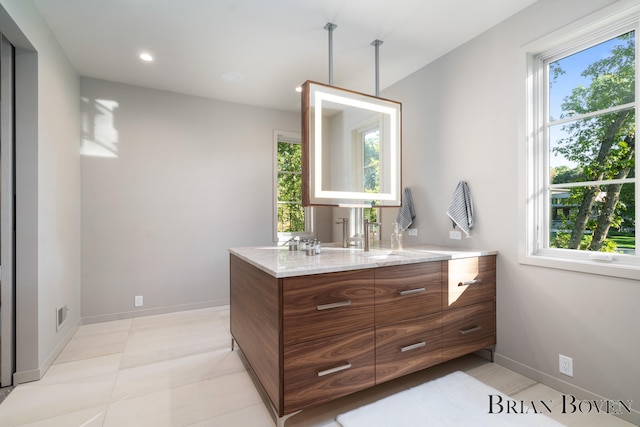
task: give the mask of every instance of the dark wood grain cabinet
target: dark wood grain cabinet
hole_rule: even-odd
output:
[[[285,346],[297,343],[310,341],[319,338],[332,336],[373,327],[374,315],[374,269],[368,270],[357,270],[287,278],[282,278],[282,300],[283,338]]]
[[[376,352],[376,384],[380,383],[423,369],[441,362],[442,356],[440,341],[440,334],[442,323],[442,262],[428,262],[375,268],[375,287],[376,293],[375,306]]]
[[[443,261],[443,292],[442,296],[443,316],[442,343],[443,359],[448,360],[488,347],[493,346],[496,342],[496,255],[490,256],[463,258]]]
[[[282,340],[283,396],[282,415],[298,411],[310,406],[337,398],[371,386],[375,385],[374,292],[374,270],[356,270],[352,271],[282,278]]]
[[[292,277],[276,278],[232,254],[230,264],[231,333],[251,371],[258,380],[279,418],[309,407],[329,401],[375,385],[493,345],[496,341],[495,314],[495,298],[496,280],[494,255],[398,265]]]

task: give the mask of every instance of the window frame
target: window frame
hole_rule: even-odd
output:
[[[549,172],[549,143],[547,122],[548,114],[548,75],[545,64],[580,51],[629,31],[635,31],[636,47],[640,38],[640,5],[632,2],[621,2],[593,14],[559,31],[550,34],[522,48],[520,54],[526,61],[525,125],[522,133],[524,141],[520,146],[520,167],[525,172],[520,174],[521,201],[520,212],[522,234],[519,240],[519,262],[523,264],[634,279],[640,279],[640,248],[636,233],[636,255],[610,253],[611,260],[602,252],[584,251],[549,247],[549,231],[551,222]],[[638,171],[640,166],[635,162],[636,214],[640,213],[640,202],[637,191],[640,187]],[[636,97],[632,105],[638,113],[639,78],[638,55],[636,50]],[[636,149],[636,159],[640,158]]]
[[[314,211],[313,207],[304,207],[305,227],[305,232],[278,232],[278,144],[281,142],[297,144],[302,144],[302,139],[301,134],[296,132],[275,130],[273,132],[273,198],[273,214],[272,212],[273,221],[272,230],[273,228],[272,238],[274,242],[279,243],[285,242],[295,237],[306,238],[312,238],[314,235]]]

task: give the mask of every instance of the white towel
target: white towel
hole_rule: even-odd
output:
[[[411,191],[408,187],[405,187],[403,191],[402,201],[402,205],[398,212],[396,220],[401,231],[406,230],[412,223],[415,218],[415,211],[413,203]]]
[[[473,226],[473,209],[471,195],[467,183],[463,181],[460,181],[455,190],[447,212],[448,217],[453,221],[453,227],[458,226],[465,233],[466,237],[470,236],[470,230]]]

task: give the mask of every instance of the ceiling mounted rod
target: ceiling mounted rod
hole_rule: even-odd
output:
[[[371,41],[371,45],[375,47],[375,96],[378,97],[380,96],[379,83],[379,46],[384,43],[383,42],[383,41],[377,39],[372,42]]]
[[[333,32],[337,25],[332,23],[328,23],[323,27],[328,31],[329,59],[329,85],[333,86]]]

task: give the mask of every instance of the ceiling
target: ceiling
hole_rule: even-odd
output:
[[[379,50],[379,82],[381,91],[531,4],[536,0],[158,0],[33,0],[75,69],[82,76],[247,104],[296,111],[300,109],[300,97],[294,89],[306,80],[328,83],[329,32],[323,28],[330,21],[338,26],[333,32],[333,85],[371,94],[375,94],[375,49],[370,43],[376,39],[384,41]],[[143,62],[138,56],[145,50],[154,56],[153,62]],[[241,80],[231,81],[220,78],[226,73]]]

